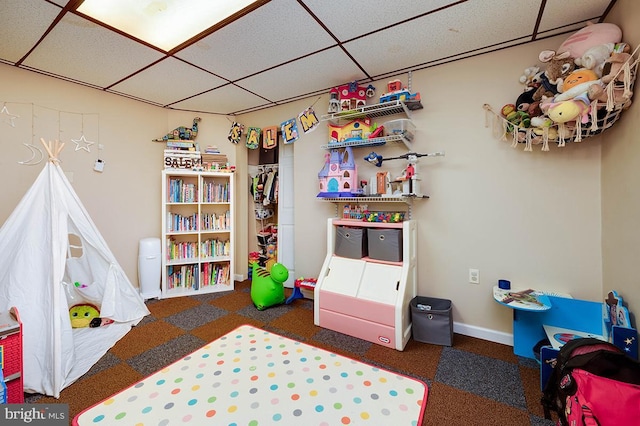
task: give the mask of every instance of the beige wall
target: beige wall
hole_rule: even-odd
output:
[[[531,154],[494,138],[491,129],[485,127],[484,102],[496,108],[514,101],[520,88],[519,77],[525,67],[535,64],[539,51],[557,47],[565,37],[558,37],[412,73],[414,90],[421,92],[424,109],[412,113],[418,131],[413,150],[421,153],[445,150],[446,157],[422,158],[418,164],[424,191],[432,198],[414,202],[412,217],[419,221],[419,294],[452,299],[458,330],[479,335],[486,329],[507,335],[511,332],[512,312],[492,301],[491,290],[499,278],[511,279],[513,285],[569,293],[578,298],[600,300],[605,290],[617,288],[637,311],[640,301],[632,275],[639,232],[632,219],[640,209],[637,192],[624,183],[637,181],[638,149],[629,124],[638,113],[635,103],[617,127],[596,138],[544,153],[537,146]],[[32,141],[31,108],[100,115],[99,136],[93,136],[85,123],[85,134],[104,145],[101,155],[106,162],[104,174],[91,170],[98,151],[76,151],[69,143],[62,156],[64,170],[73,173],[73,186],[133,283],[137,284],[137,245],[140,238],[160,235],[160,176],[163,144],[150,142],[176,126],[189,124],[195,113],[169,111],[0,64],[0,102],[6,102],[11,112],[21,116],[14,128],[0,122],[0,143],[4,152],[0,159],[0,178],[6,183],[0,207],[0,221],[4,222],[42,167],[17,165],[29,152],[20,143]],[[335,205],[317,200],[317,174],[324,162],[324,152],[320,147],[329,141],[324,122],[320,128],[294,142],[296,276],[314,277],[318,275],[326,250],[326,218],[336,215]],[[201,145],[217,144],[239,168],[236,176],[239,225],[236,274],[246,275],[248,227],[254,225],[246,191],[248,187],[246,166],[249,156],[244,146],[232,146],[226,138],[230,123],[226,117],[202,114],[198,139]],[[327,95],[241,116],[237,120],[246,126],[278,125],[313,104],[318,116],[326,112]],[[67,124],[59,136],[57,119],[49,117],[47,124],[33,130],[36,139],[76,138],[78,129]],[[630,16],[640,16],[636,3],[627,0],[618,3],[613,12],[623,28],[633,27]],[[371,149],[355,149],[362,179],[379,170],[361,160]],[[376,148],[377,153],[392,157],[407,152],[399,145]],[[468,284],[468,268],[480,269],[480,285]],[[385,162],[384,169],[399,172],[404,162]],[[36,122],[50,114],[49,110],[37,113]],[[381,94],[387,80],[374,83]]]
[[[638,224],[640,216],[640,189],[635,185],[640,179],[640,148],[637,125],[640,121],[640,108],[636,94],[635,101],[614,128],[602,136],[602,222],[603,294],[613,289],[618,290],[637,317],[640,313],[640,277],[637,272],[639,263],[640,231]],[[640,16],[640,3],[634,0],[619,0],[613,9],[608,20],[620,26],[623,30],[623,38],[634,48],[640,45],[640,28],[637,24]]]

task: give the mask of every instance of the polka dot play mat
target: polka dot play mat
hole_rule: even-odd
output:
[[[344,425],[400,425],[416,426],[421,424],[427,400],[428,388],[424,382],[351,359],[325,350],[247,325],[243,325],[214,341],[124,390],[87,409],[74,418],[73,425],[114,426],[121,425],[144,426],[189,425],[198,426],[206,424],[232,426],[291,425],[323,426]]]

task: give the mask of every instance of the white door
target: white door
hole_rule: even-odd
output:
[[[294,151],[293,144],[283,144],[281,143],[279,147],[278,194],[278,262],[286,266],[289,271],[289,277],[285,284],[286,287],[293,288],[295,280],[295,260],[294,209],[294,168],[293,157]]]

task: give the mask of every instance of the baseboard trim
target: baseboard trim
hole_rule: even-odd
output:
[[[234,280],[237,281],[241,282],[248,278],[243,274],[234,274]]]
[[[510,346],[513,346],[513,334],[507,333],[485,328],[470,325],[456,322],[454,322],[454,332],[460,334],[485,340]]]

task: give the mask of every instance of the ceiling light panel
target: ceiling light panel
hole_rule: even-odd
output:
[[[201,0],[144,0],[140,1],[122,0],[85,0],[77,10],[82,13],[161,49],[168,51],[237,12],[252,4],[255,0],[227,0],[223,1]]]

